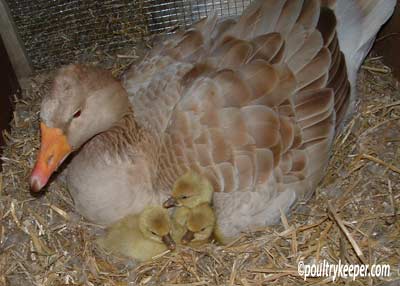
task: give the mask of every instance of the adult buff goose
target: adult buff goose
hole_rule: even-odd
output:
[[[214,187],[214,206],[220,231],[227,237],[232,237],[249,227],[266,225],[276,222],[282,210],[287,212],[296,200],[310,196],[323,175],[328,161],[333,138],[353,102],[356,72],[368,51],[379,28],[392,13],[396,0],[349,0],[328,1],[308,0],[253,1],[239,19],[218,20],[215,16],[204,19],[185,32],[173,35],[153,49],[139,64],[133,66],[123,77],[122,83],[114,79],[108,72],[95,68],[73,65],[61,69],[55,79],[51,94],[43,100],[41,108],[41,148],[30,180],[32,189],[37,192],[46,184],[50,176],[71,152],[77,152],[68,167],[67,182],[78,211],[90,220],[103,224],[109,224],[130,213],[138,213],[147,205],[162,203],[167,197],[176,179],[190,170],[205,175]]]

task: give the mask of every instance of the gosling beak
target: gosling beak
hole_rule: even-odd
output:
[[[71,152],[72,148],[69,144],[66,137],[61,129],[57,128],[49,128],[43,123],[40,124],[41,132],[41,145],[40,149],[35,166],[31,174],[30,181],[30,186],[32,191],[37,192],[41,190],[47,183],[51,175]]]
[[[175,242],[170,235],[171,234],[167,234],[167,235],[162,236],[162,240],[165,245],[166,245],[169,250],[175,250],[176,246]]]
[[[169,208],[179,206],[179,204],[175,198],[171,197],[170,198],[166,200],[163,204],[164,209],[165,208]]]
[[[189,230],[187,230],[187,231],[184,235],[181,240],[181,243],[185,245],[191,242],[194,238],[194,232],[193,232]]]

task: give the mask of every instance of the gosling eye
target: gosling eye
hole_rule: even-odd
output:
[[[189,197],[185,195],[183,195],[182,197],[181,195],[181,199],[187,199]]]
[[[158,235],[153,231],[151,231],[152,234],[156,236]]]
[[[73,115],[73,117],[74,119],[80,117],[82,112],[81,111],[80,109],[76,111]]]
[[[203,227],[200,231],[202,232],[206,230],[206,227]]]

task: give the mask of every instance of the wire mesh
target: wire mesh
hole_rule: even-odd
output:
[[[148,19],[150,20],[148,24],[149,31],[153,33],[168,31],[178,25],[187,27],[200,19],[205,17],[214,12],[223,17],[228,17],[240,15],[244,9],[251,1],[249,0],[197,0],[187,1],[183,0],[163,1],[151,0],[149,1],[144,1],[144,8],[147,14]]]
[[[215,11],[220,16],[227,17],[239,15],[252,0],[109,0],[99,1],[85,0],[7,0],[11,13],[34,69],[39,70],[52,69],[61,65],[87,58],[96,53],[113,53],[119,50],[131,47],[148,35],[167,32],[178,26],[186,27]]]

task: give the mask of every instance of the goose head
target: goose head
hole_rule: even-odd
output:
[[[130,104],[126,93],[121,84],[108,72],[104,70],[74,64],[60,69],[56,75],[49,95],[43,99],[40,113],[41,145],[35,166],[30,177],[30,183],[32,191],[39,191],[45,186],[51,175],[71,152],[79,149],[83,144],[96,135],[110,128],[130,111]]]
[[[186,231],[181,240],[182,244],[187,244],[193,242],[204,241],[208,240],[211,236],[213,232],[216,220],[214,212],[210,205],[207,203],[203,203],[193,208],[187,213],[182,212],[183,215],[187,215],[185,225]],[[180,218],[178,213],[176,219],[181,221],[186,218]]]
[[[165,244],[170,250],[174,250],[176,245],[170,234],[171,229],[171,225],[169,217],[168,211],[160,206],[155,206],[153,207],[146,207],[140,215],[139,220],[139,228],[144,237],[150,240]]]
[[[211,184],[208,179],[196,173],[190,171],[179,178],[175,183],[172,192],[172,196],[168,200],[164,202],[163,206],[166,208],[177,206],[183,206],[191,208],[203,203],[211,203],[213,192],[213,188]]]

